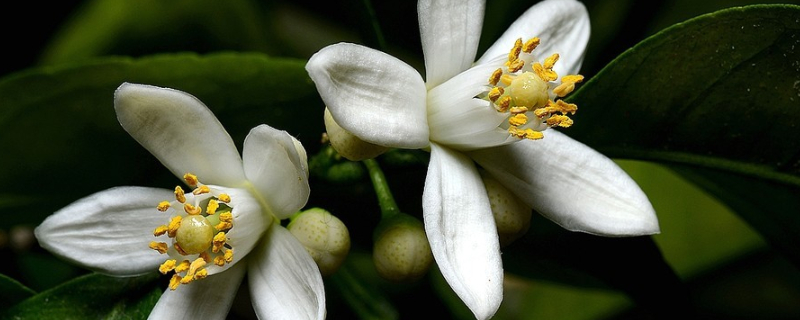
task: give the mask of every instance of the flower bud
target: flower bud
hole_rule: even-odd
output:
[[[488,195],[498,234],[501,248],[506,246],[522,236],[529,229],[532,212],[532,209],[523,202],[514,194],[497,180],[487,173],[481,170],[481,177],[483,181]]]
[[[380,276],[388,280],[396,282],[411,282],[419,279],[427,272],[433,260],[431,250],[422,223],[413,217],[403,214],[398,214],[390,218],[382,220],[375,232],[375,240],[373,252],[373,261]]]
[[[337,270],[348,254],[350,246],[350,239],[348,230],[342,221],[325,210],[320,208],[313,208],[301,212],[293,216],[287,228],[304,246],[313,259],[317,264],[323,276],[331,275]]]
[[[329,111],[326,107],[324,118],[328,138],[330,143],[337,152],[344,157],[352,161],[358,161],[373,158],[385,152],[389,148],[370,143],[362,140],[340,126],[336,122]]]

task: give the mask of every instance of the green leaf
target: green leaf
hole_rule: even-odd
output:
[[[35,292],[17,281],[0,273],[0,310],[4,310],[15,304],[20,302],[35,294]]]
[[[702,182],[707,190],[721,199],[759,231],[774,246],[800,265],[800,255],[791,248],[800,240],[797,196],[800,192],[800,51],[800,7],[787,5],[758,5],[724,10],[693,19],[662,31],[621,55],[569,99],[581,107],[574,126],[564,132],[612,157],[639,159],[664,163],[676,168],[693,181]]]
[[[344,299],[344,300],[357,315],[359,319],[399,319],[398,312],[389,300],[385,293],[377,289],[374,283],[365,280],[365,275],[358,271],[352,259],[348,259],[339,271],[330,278],[330,283],[334,285],[330,288],[337,291],[337,295]]]
[[[204,56],[193,54],[161,55],[138,59],[111,58],[74,65],[35,69],[0,79],[0,140],[5,156],[0,159],[0,166],[13,169],[0,172],[0,193],[7,199],[38,198],[46,194],[49,199],[17,208],[22,214],[10,215],[3,223],[35,222],[71,201],[109,187],[121,185],[137,185],[169,187],[177,181],[152,156],[125,133],[117,121],[113,108],[113,91],[123,82],[143,83],[179,89],[194,95],[211,108],[237,143],[241,144],[250,129],[263,123],[288,131],[302,141],[311,154],[316,150],[322,130],[322,105],[315,88],[304,69],[304,61],[270,58],[260,54],[234,53],[220,53]]]
[[[133,1],[121,0],[96,0],[85,2],[55,36],[41,58],[43,64],[54,64],[79,60],[106,55],[132,55],[136,56],[158,52],[181,51],[207,52],[222,49],[233,50],[270,52],[267,28],[262,10],[253,0],[234,0],[222,2],[207,0],[156,1],[152,0]]]
[[[59,286],[36,295],[18,304],[10,309],[3,315],[3,319],[146,319],[161,294],[162,290],[157,284],[157,274],[135,277],[122,278],[105,276],[98,274],[90,274],[75,279]]]

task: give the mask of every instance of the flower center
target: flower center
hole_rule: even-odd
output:
[[[170,289],[174,290],[181,284],[187,284],[197,279],[205,278],[209,272],[203,267],[212,262],[218,266],[222,266],[233,261],[233,248],[227,242],[226,232],[233,228],[233,220],[231,200],[230,196],[213,187],[201,184],[195,175],[188,173],[183,176],[187,184],[196,188],[187,195],[179,185],[175,189],[175,201],[163,201],[157,205],[157,210],[161,212],[169,212],[172,216],[167,224],[159,226],[152,232],[156,238],[166,236],[172,239],[173,253],[166,242],[151,241],[149,247],[162,254],[169,253],[171,257],[178,255],[181,259],[168,259],[159,267],[159,271],[163,274],[174,272],[169,285]]]
[[[559,78],[553,68],[560,56],[556,53],[545,59],[543,63],[535,62],[529,63],[534,60],[532,52],[540,43],[540,39],[535,37],[523,43],[521,38],[517,40],[508,55],[504,68],[497,68],[489,78],[490,89],[485,93],[484,98],[489,100],[498,112],[508,114],[508,132],[513,136],[523,139],[537,140],[543,138],[542,131],[553,126],[568,127],[574,122],[566,114],[573,114],[578,110],[576,105],[567,103],[562,100],[552,100],[557,97],[563,97],[572,92],[576,84],[583,81],[583,75],[569,75],[562,77],[560,85],[553,82]],[[530,64],[529,71],[525,71],[526,61]]]

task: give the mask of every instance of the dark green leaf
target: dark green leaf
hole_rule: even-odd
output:
[[[62,285],[34,296],[11,308],[3,315],[3,319],[146,319],[161,294],[162,290],[157,284],[157,273],[145,276],[124,278],[111,277],[98,274],[90,274],[75,279]]]
[[[0,273],[0,310],[4,310],[11,306],[20,302],[35,294],[35,292],[17,281]]]
[[[176,181],[153,157],[126,134],[117,121],[113,108],[113,91],[123,82],[143,83],[174,88],[193,94],[211,108],[238,144],[252,127],[264,123],[288,131],[303,141],[311,155],[318,146],[322,128],[322,106],[313,84],[304,69],[304,61],[270,58],[257,54],[222,53],[205,56],[192,54],[162,55],[139,59],[113,58],[76,65],[37,69],[0,79],[0,140],[5,156],[0,159],[0,166],[13,169],[0,173],[0,192],[6,199],[28,199],[47,194],[49,199],[26,206],[17,200],[21,214],[11,216],[3,223],[38,222],[46,215],[70,202],[94,192],[118,185],[138,185],[168,187]]]
[[[357,271],[352,264],[353,259],[349,259],[336,274],[331,277],[332,289],[336,290],[337,292],[357,315],[361,319],[399,319],[399,314],[384,292],[380,291],[374,284],[366,281],[364,275]]]

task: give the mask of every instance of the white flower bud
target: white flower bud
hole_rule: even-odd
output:
[[[359,161],[373,158],[387,151],[387,147],[377,145],[364,141],[338,125],[326,107],[324,118],[328,139],[335,150],[344,157],[352,161]]]
[[[421,222],[411,217],[401,214],[381,223],[376,230],[376,234],[373,255],[373,261],[380,276],[388,280],[398,282],[408,282],[417,280],[425,275],[431,265],[433,258],[428,240]]]
[[[481,177],[484,183],[488,195],[498,234],[501,247],[506,246],[522,236],[529,229],[532,213],[532,209],[523,202],[515,195],[497,180],[484,171],[481,171]]]
[[[287,228],[304,246],[308,252],[317,264],[322,275],[325,276],[332,274],[337,270],[348,254],[350,246],[350,239],[348,230],[342,221],[325,210],[320,208],[313,208],[304,211],[293,217]]]

